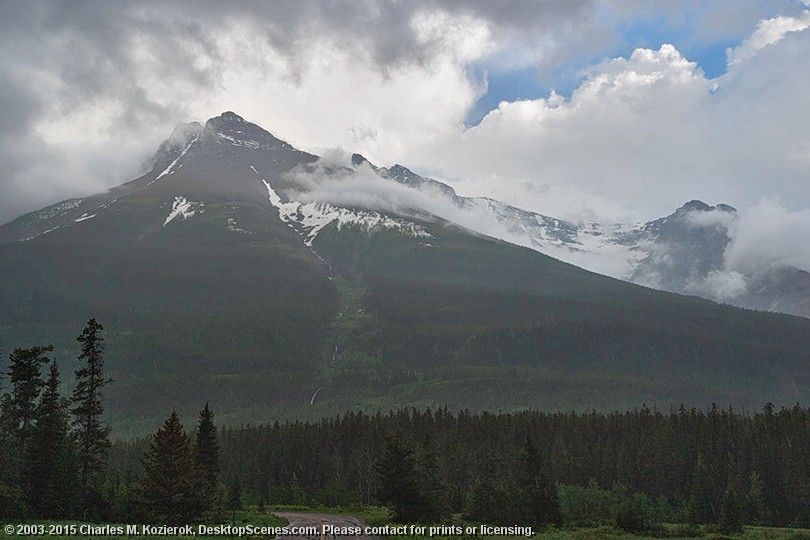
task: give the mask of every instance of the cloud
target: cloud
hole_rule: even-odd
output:
[[[177,123],[213,116],[232,109],[309,150],[341,144],[379,157],[406,154],[411,141],[460,123],[485,89],[485,80],[471,74],[470,66],[495,52],[502,39],[531,35],[563,48],[571,21],[591,18],[592,0],[498,4],[485,1],[426,0],[418,3],[375,0],[352,2],[309,0],[271,4],[181,0],[170,4],[159,2],[12,3],[3,6],[0,21],[0,159],[5,167],[0,182],[0,221],[64,197],[88,193],[123,182],[142,172],[142,164]]]
[[[690,163],[694,158],[688,153],[706,122],[701,113],[710,98],[712,85],[695,64],[684,59],[672,45],[664,45],[658,50],[637,49],[630,57],[608,60],[591,69],[582,85],[566,101],[555,94],[543,99],[503,102],[476,127],[449,135],[422,150],[425,161],[438,162],[438,166],[448,177],[464,179],[458,183],[462,189],[479,194],[485,187],[496,190],[493,196],[516,202],[520,199],[547,214],[577,220],[576,207],[593,208],[605,218],[605,201],[618,198],[635,204],[640,211],[651,199],[667,201],[651,211],[671,210],[685,200],[682,185],[690,182],[689,176],[708,174]],[[617,213],[629,210],[616,204]],[[609,215],[618,219],[627,216]]]
[[[685,201],[696,198],[741,207],[755,204],[763,195],[780,194],[795,209],[810,207],[806,173],[810,160],[810,124],[801,120],[810,116],[810,55],[810,30],[798,29],[810,15],[806,12],[782,25],[781,39],[759,42],[758,49],[747,40],[732,57],[737,60],[721,78],[708,79],[699,66],[667,43],[656,49],[637,49],[627,58],[607,59],[584,73],[585,79],[567,100],[553,93],[546,98],[501,103],[475,127],[442,134],[414,152],[420,165],[426,163],[466,194],[486,194],[548,214],[573,220],[588,219],[590,214],[606,220],[649,219],[665,215]]]
[[[722,301],[732,302],[743,297],[750,292],[754,293],[760,284],[773,282],[771,272],[786,268],[796,268],[810,272],[810,248],[801,239],[810,236],[810,210],[791,211],[785,208],[777,197],[766,197],[753,206],[745,209],[736,216],[726,212],[694,212],[689,217],[698,226],[719,226],[727,228],[730,240],[723,254],[723,267],[710,269],[707,273],[691,275],[683,286],[683,292]],[[659,283],[647,283],[655,287]]]
[[[705,211],[694,211],[685,213],[685,219],[691,226],[700,228],[719,227],[725,229],[730,229],[735,226],[739,216],[734,212],[716,209]]]
[[[332,149],[329,153],[329,159],[323,158],[314,164],[294,169],[284,176],[286,187],[280,190],[281,194],[288,199],[303,203],[314,202],[327,203],[346,208],[358,208],[393,213],[403,216],[431,220],[437,217],[473,231],[523,246],[533,248],[538,248],[527,235],[511,229],[507,223],[500,222],[483,206],[458,206],[449,198],[439,195],[429,185],[416,189],[379,176],[368,164],[362,164],[354,169],[345,168],[349,161],[348,155],[339,149]]]
[[[463,123],[486,90],[488,77],[528,66],[544,74],[579,55],[597,58],[628,40],[616,28],[661,19],[667,28],[691,29],[695,40],[734,36],[774,9],[788,12],[788,0],[768,0],[751,7],[727,0],[674,7],[670,3],[593,0],[492,3],[449,0],[337,2],[235,3],[182,0],[168,4],[160,2],[14,3],[4,6],[0,24],[0,149],[0,221],[66,197],[89,193],[132,179],[177,123],[207,118],[232,109],[301,148],[316,153],[336,145],[358,151],[380,164],[402,163],[450,182],[465,195],[487,195],[570,220],[620,220],[659,217],[693,197],[744,207],[773,192],[798,208],[810,206],[805,173],[810,162],[809,101],[804,97],[810,82],[809,32],[797,27],[808,15],[769,17],[731,53],[728,74],[709,81],[699,66],[671,45],[639,48],[625,58],[607,58],[581,73],[582,83],[568,98],[552,93],[543,98],[502,103],[473,128]]]
[[[694,295],[714,299],[721,302],[732,301],[744,295],[748,292],[748,285],[746,276],[736,271],[727,271],[719,269],[710,270],[705,276],[694,277],[686,283],[683,292]]]
[[[810,12],[805,11],[798,17],[788,17],[782,16],[760,21],[754,33],[738,46],[727,51],[728,63],[733,65],[752,57],[760,50],[776,43],[783,39],[790,32],[804,31],[810,24]]]
[[[763,199],[756,205],[741,212],[739,220],[732,232],[732,240],[725,252],[726,269],[752,275],[760,275],[772,269],[787,266],[792,266],[810,272],[810,245],[804,240],[810,236],[810,210],[789,211],[778,198],[770,197]]]

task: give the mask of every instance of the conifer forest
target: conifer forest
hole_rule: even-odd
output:
[[[722,408],[655,410],[644,407],[625,412],[549,413],[529,410],[497,413],[407,409],[370,414],[350,412],[321,420],[218,427],[213,403],[205,403],[188,429],[174,410],[148,438],[114,439],[114,428],[103,421],[105,386],[114,383],[105,377],[103,327],[93,318],[77,338],[81,368],[75,372],[75,388],[63,389],[62,374],[49,345],[13,350],[8,357],[2,406],[0,513],[4,519],[85,519],[113,523],[149,522],[178,525],[224,520],[248,503],[258,508],[283,505],[342,508],[385,507],[392,523],[440,523],[466,518],[495,525],[530,524],[538,527],[593,526],[609,523],[628,531],[654,530],[658,523],[709,524],[731,532],[745,525],[810,527],[810,410],[799,405],[777,409],[769,403],[755,413]]]

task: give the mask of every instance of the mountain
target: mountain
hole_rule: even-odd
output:
[[[700,201],[690,201],[671,215],[645,225],[648,236],[640,245],[646,254],[635,266],[627,277],[631,281],[669,291],[695,295],[748,308],[787,313],[810,318],[810,274],[797,268],[778,264],[764,269],[743,271],[728,268],[725,255],[732,242],[733,230],[739,217],[735,209],[727,205],[708,206]]]
[[[737,209],[725,204],[711,206],[697,200],[687,202],[670,215],[650,222],[606,224],[591,222],[576,224],[481,197],[459,197],[450,186],[429,178],[422,177],[399,164],[388,169],[376,167],[356,153],[352,159],[353,166],[369,166],[379,175],[420,191],[435,199],[443,199],[448,204],[434,208],[440,215],[476,231],[530,248],[589,270],[657,289],[688,295],[693,295],[746,308],[810,317],[810,273],[791,266],[776,264],[764,269],[743,271],[727,268],[725,253],[732,241],[732,230],[738,219]]]
[[[203,124],[182,124],[157,151],[151,171],[108,192],[53,205],[0,226],[0,339],[5,348],[53,342],[65,374],[75,368],[76,336],[90,316],[103,322],[108,347],[109,411],[118,433],[145,433],[173,407],[189,417],[208,399],[226,424],[293,417],[312,418],[344,410],[428,405],[491,410],[535,407],[558,410],[716,403],[758,408],[763,402],[790,403],[806,399],[810,388],[810,320],[719,305],[706,300],[657,291],[589,272],[530,249],[494,238],[492,232],[529,233],[537,244],[579,248],[583,239],[630,250],[645,227],[584,228],[486,199],[466,199],[439,182],[421,177],[401,166],[379,169],[358,155],[342,167],[301,151],[230,111]],[[489,215],[491,233],[474,232]]]

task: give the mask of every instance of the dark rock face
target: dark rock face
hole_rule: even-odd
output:
[[[724,252],[730,241],[729,227],[736,218],[736,210],[727,205],[710,206],[700,201],[690,201],[678,209],[671,215],[649,223],[644,228],[651,241],[647,257],[641,260],[630,276],[631,281],[647,284],[666,290],[677,292],[686,292],[693,281],[705,276],[712,270],[722,269],[724,265]]]

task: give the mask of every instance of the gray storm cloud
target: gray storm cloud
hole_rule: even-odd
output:
[[[446,179],[465,195],[485,195],[566,219],[647,219],[659,216],[689,199],[724,200],[736,206],[752,205],[763,196],[780,193],[794,211],[810,205],[806,179],[810,134],[802,112],[807,110],[807,15],[793,1],[768,0],[751,7],[729,0],[688,6],[701,22],[692,26],[673,3],[600,0],[509,2],[426,0],[419,2],[223,2],[181,0],[177,2],[5,2],[0,10],[0,222],[64,198],[96,192],[135,177],[175,124],[234,110],[308,152],[336,145],[363,153],[379,164],[400,162]],[[529,69],[545,74],[575,57],[605,58],[581,74],[582,81],[572,94],[503,102],[476,126],[465,126],[468,113],[487,90],[487,74]],[[666,26],[690,35],[691,43],[737,35],[746,27],[751,34],[729,52],[729,73],[709,80],[698,66],[673,47],[650,43],[634,52],[616,27],[629,22],[650,21],[663,14]],[[785,17],[760,18],[782,12]]]
[[[480,21],[492,32],[517,36],[553,36],[559,29],[589,18],[593,0],[558,2],[514,2],[494,4],[486,1],[427,0],[418,3],[377,0],[350,2],[304,0],[297,2],[226,2],[181,0],[173,3],[104,1],[74,2],[4,2],[0,8],[0,158],[3,168],[0,178],[0,222],[64,197],[96,191],[130,179],[174,125],[189,118],[205,118],[230,109],[244,113],[265,110],[279,92],[296,93],[302,85],[319,85],[309,77],[318,70],[319,46],[346,53],[342,61],[364,66],[384,81],[396,77],[408,65],[417,77],[423,70],[435,70],[434,57],[453,50],[440,31],[416,31],[412,23],[418,14],[443,14],[460,21]],[[333,100],[329,107],[339,108],[341,97],[327,94],[319,99]],[[280,80],[281,86],[261,88],[268,78]],[[471,91],[461,101],[474,101],[478,90]],[[302,144],[324,144],[302,135]],[[294,135],[318,128],[302,125]],[[319,100],[311,96],[302,96],[302,102]]]

